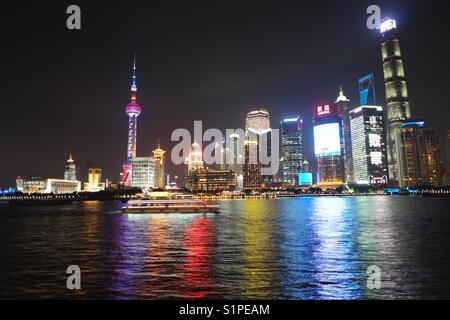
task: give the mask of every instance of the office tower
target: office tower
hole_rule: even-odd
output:
[[[259,146],[257,141],[253,140],[246,140],[244,144],[244,159],[245,163],[243,169],[243,190],[257,191],[262,188],[261,165],[259,158]]]
[[[359,79],[358,83],[360,100],[360,105],[363,106],[367,105],[372,106],[376,106],[375,82],[375,80],[374,75],[375,74],[371,73]]]
[[[187,169],[188,173],[191,171],[203,169],[204,167],[202,152],[200,145],[196,142],[194,142],[191,146],[190,154],[189,155],[186,159]]]
[[[136,188],[140,188],[144,190],[148,190],[156,186],[155,175],[155,162],[153,158],[149,157],[136,157],[132,159],[132,165],[133,167],[131,181],[131,186]]]
[[[335,107],[339,116],[342,120],[342,135],[343,153],[345,176],[345,181],[348,183],[354,183],[353,174],[352,148],[351,138],[350,125],[350,117],[349,113],[350,109],[350,101],[344,94],[342,87],[340,87],[339,95],[335,103]]]
[[[166,151],[162,150],[159,144],[158,145],[157,149],[153,150],[153,156],[154,164],[155,170],[154,168],[155,175],[154,180],[155,184],[155,188],[157,188],[164,189],[166,185],[165,176],[165,155]]]
[[[102,170],[98,168],[89,168],[88,171],[88,182],[84,183],[84,191],[87,192],[97,192],[101,191],[105,189],[105,185],[102,181],[101,183],[101,178]]]
[[[136,156],[137,127],[137,119],[141,113],[141,106],[137,102],[137,96],[136,73],[136,59],[134,59],[133,68],[132,78],[131,93],[131,101],[126,105],[125,111],[128,117],[128,129],[127,152],[127,160],[123,163],[123,167],[122,182],[125,186],[131,185],[131,181],[132,161]]]
[[[399,133],[400,142],[404,145],[403,152],[400,156],[400,160],[405,163],[403,175],[406,178],[402,185],[406,187],[413,187],[431,185],[436,186],[441,184],[441,178],[439,156],[439,141],[433,130],[425,127],[424,121],[416,120],[402,123]]]
[[[387,106],[386,111],[387,147],[388,172],[390,181],[397,184],[401,187],[407,187],[408,183],[407,171],[405,159],[401,159],[401,155],[405,153],[404,146],[400,140],[400,131],[403,122],[411,119],[411,114],[406,81],[402,57],[399,42],[397,35],[397,28],[395,20],[389,19],[381,24],[382,43],[381,46]]]
[[[292,189],[299,185],[299,175],[302,170],[302,166],[304,158],[303,155],[303,122],[300,116],[296,116],[282,117],[281,121],[282,141],[282,167],[284,184]]]
[[[379,106],[362,106],[350,111],[350,118],[353,166],[355,183],[365,185],[384,185],[388,184],[387,169],[386,149],[384,127],[384,114],[383,107]]]
[[[262,170],[261,157],[260,153],[264,142],[267,152],[270,156],[271,131],[270,124],[270,115],[268,111],[264,109],[259,109],[248,113],[246,117],[244,151],[243,182],[243,188],[246,190],[254,190],[252,191],[260,190],[264,184],[269,184],[273,177],[268,176],[262,176],[261,171]]]
[[[343,138],[342,121],[337,112],[336,106],[330,105],[322,105],[315,109],[313,122],[314,130],[314,141],[315,155],[317,164],[318,182],[318,186],[323,189],[342,187],[345,179],[343,151]]]
[[[64,176],[64,180],[71,181],[75,181],[77,180],[76,173],[76,166],[75,162],[72,157],[72,154],[70,154],[70,156],[66,163],[65,168]]]

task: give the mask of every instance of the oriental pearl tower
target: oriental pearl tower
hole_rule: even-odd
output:
[[[136,150],[137,128],[137,119],[141,112],[141,106],[136,102],[137,98],[136,73],[136,57],[134,57],[132,78],[131,93],[131,101],[126,105],[125,112],[128,117],[128,130],[127,153],[127,160],[123,163],[123,167],[122,184],[125,186],[131,186],[131,181],[132,161],[136,156]]]

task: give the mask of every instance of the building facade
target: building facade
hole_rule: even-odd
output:
[[[152,151],[153,155],[154,167],[154,186],[155,188],[164,189],[166,185],[165,172],[165,155],[166,151],[162,150],[159,144],[158,145],[157,149],[156,149]]]
[[[398,38],[396,21],[388,18],[381,26],[382,41],[381,47],[387,107],[386,112],[387,146],[388,171],[390,181],[402,187],[408,186],[408,177],[405,175],[408,169],[405,160],[401,155],[405,154],[404,146],[400,140],[401,136],[400,131],[402,127],[402,123],[411,119],[411,111],[402,56]]]
[[[399,155],[401,160],[404,164],[401,174],[405,179],[402,186],[407,187],[430,186],[438,186],[442,184],[442,178],[440,162],[440,154],[438,137],[435,135],[434,130],[425,127],[424,121],[416,120],[417,121],[403,122],[399,134],[399,141],[401,141],[403,153]]]
[[[41,177],[31,177],[27,179],[22,179],[21,185],[22,192],[28,194],[69,194],[81,191],[81,181],[72,181],[60,179],[45,179]]]
[[[135,157],[132,161],[132,165],[133,167],[131,181],[131,186],[136,188],[140,188],[144,190],[148,190],[155,187],[157,183],[155,180],[155,162],[153,158],[149,157]]]
[[[84,188],[82,189],[86,192],[97,192],[105,190],[105,185],[106,184],[101,181],[102,175],[102,170],[98,168],[89,168],[88,171],[88,182],[84,183]]]
[[[382,186],[388,183],[386,148],[384,126],[384,109],[380,106],[362,106],[350,111],[351,139],[352,143],[354,178],[356,184]]]
[[[329,189],[342,187],[345,181],[344,160],[343,156],[344,152],[343,138],[342,121],[334,105],[322,105],[315,109],[313,122],[314,130],[314,145],[317,169],[317,185],[323,189]]]
[[[187,181],[186,188],[192,192],[211,192],[234,191],[236,188],[236,177],[235,173],[231,170],[200,169],[200,170],[191,170],[187,176]]]
[[[282,165],[283,181],[286,186],[293,188],[299,186],[299,175],[302,171],[302,167],[304,158],[303,147],[303,122],[300,116],[295,116],[284,117],[281,119],[282,143]]]

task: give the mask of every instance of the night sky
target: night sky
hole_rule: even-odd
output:
[[[133,54],[137,54],[138,101],[144,109],[138,121],[138,156],[149,156],[160,139],[163,149],[171,151],[170,135],[175,128],[193,129],[193,120],[204,120],[204,128],[243,128],[246,113],[257,106],[269,108],[273,127],[278,128],[281,115],[301,114],[305,121],[305,147],[310,158],[312,154],[312,108],[318,104],[335,102],[340,84],[355,107],[358,99],[357,78],[371,72],[376,74],[378,103],[384,104],[384,96],[379,31],[366,29],[366,7],[377,3],[382,9],[382,15],[397,19],[411,102],[413,117],[426,118],[428,126],[437,129],[443,141],[450,125],[449,78],[450,65],[449,54],[449,1],[360,1],[198,1],[181,1],[124,1],[120,4],[113,1],[36,1],[32,4],[2,4],[0,27],[1,41],[0,62],[0,132],[1,138],[0,171],[0,187],[14,186],[16,175],[62,178],[66,159],[71,152],[78,163],[82,180],[86,180],[86,167],[95,165],[103,169],[103,177],[118,181],[122,163],[126,156],[127,120],[124,109],[130,98],[131,67]],[[82,31],[69,31],[66,27],[66,7],[75,3],[82,8]],[[182,174],[183,168],[169,165],[169,174]]]

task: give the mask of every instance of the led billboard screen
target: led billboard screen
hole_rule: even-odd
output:
[[[316,157],[335,156],[341,156],[340,132],[340,128],[338,123],[330,123],[328,124],[319,125],[314,127],[314,137],[315,155]]]
[[[313,177],[312,173],[300,173],[298,177],[299,179],[299,186],[303,186],[301,187],[308,186],[312,186],[313,184]]]

